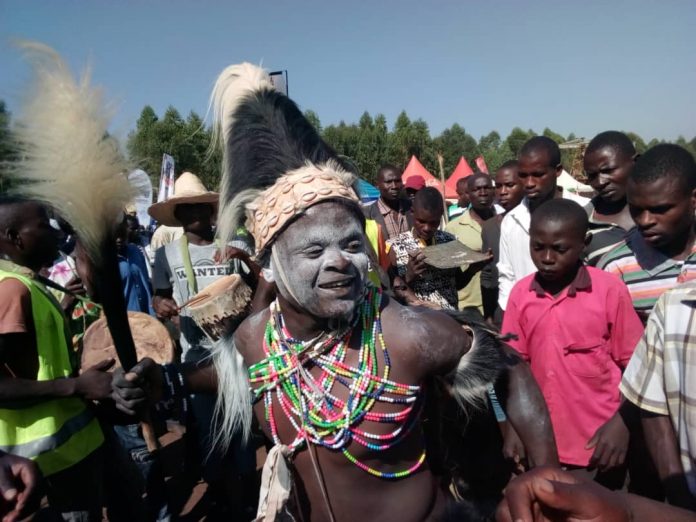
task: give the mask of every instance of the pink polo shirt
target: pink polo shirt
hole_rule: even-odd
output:
[[[593,267],[581,267],[574,281],[555,298],[543,290],[533,274],[520,280],[512,290],[504,316],[502,333],[515,333],[519,339],[508,342],[530,363],[532,372],[545,398],[551,418],[561,463],[586,467],[594,450],[583,449],[594,433],[617,411],[620,402],[619,385],[622,374],[643,332],[643,326],[634,309],[627,289],[623,282],[613,275]]]

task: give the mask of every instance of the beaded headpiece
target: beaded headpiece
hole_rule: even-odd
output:
[[[257,253],[263,251],[273,240],[289,221],[311,206],[325,200],[341,198],[358,202],[358,198],[351,186],[354,177],[332,162],[325,165],[310,165],[282,176],[276,183],[267,189],[252,203],[247,206],[248,214],[247,227],[254,238]]]
[[[275,90],[267,73],[259,67],[245,63],[225,68],[216,82],[211,99],[214,116],[214,137],[216,143],[222,143],[223,161],[218,222],[220,239],[224,241],[229,240],[240,226],[246,226],[255,239],[257,257],[269,248],[282,229],[309,207],[326,200],[341,199],[357,202],[359,198],[352,187],[357,178],[348,170],[332,148],[325,143],[294,102],[285,95]]]

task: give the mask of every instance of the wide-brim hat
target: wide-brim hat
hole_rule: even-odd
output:
[[[188,172],[184,172],[176,179],[174,187],[174,194],[170,198],[163,202],[155,203],[148,208],[148,214],[159,223],[169,226],[181,226],[181,224],[175,216],[174,212],[177,205],[184,204],[209,204],[213,205],[213,212],[217,212],[217,208],[219,199],[219,193],[208,191],[200,180],[195,174]]]

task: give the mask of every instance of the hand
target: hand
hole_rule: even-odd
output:
[[[473,271],[474,273],[479,271],[483,269],[487,264],[493,260],[493,253],[491,249],[487,249],[489,250],[485,253],[486,258],[476,262],[470,263],[467,269]]]
[[[587,466],[591,469],[596,468],[601,471],[605,471],[623,465],[628,447],[629,439],[629,431],[624,422],[621,416],[618,412],[596,431],[594,435],[588,442],[584,449],[596,448]]]
[[[218,249],[215,253],[213,259],[215,263],[224,263],[233,259],[238,259],[245,262],[249,261],[249,254],[243,250],[235,247],[227,246],[222,250]]]
[[[405,282],[409,285],[415,280],[421,277],[427,269],[427,266],[425,262],[426,256],[421,250],[416,250],[408,253],[409,257],[409,260],[406,267]]]
[[[75,381],[75,394],[87,400],[101,400],[110,397],[111,393],[111,388],[112,374],[107,371],[115,365],[115,359],[111,358],[100,362],[83,372]]]
[[[553,522],[557,521],[568,522],[593,521],[614,522],[628,522],[631,518],[631,512],[624,494],[610,491],[595,483],[581,481],[571,474],[557,468],[539,467],[512,480],[505,490],[503,500],[498,507],[495,518],[499,522]]]
[[[163,319],[168,319],[174,316],[178,316],[178,308],[176,302],[172,298],[168,298],[160,296],[154,296],[152,302],[154,310],[158,318]]]
[[[523,461],[526,456],[525,451],[525,447],[516,431],[508,420],[500,425],[504,441],[503,446],[503,453],[506,458],[512,460],[515,464],[515,473],[522,473],[526,470]]]
[[[75,275],[65,286],[66,290],[70,292],[65,294],[61,301],[61,305],[64,310],[68,310],[75,305],[77,300],[74,294],[84,296],[86,292],[84,287],[80,278]]]
[[[33,461],[10,454],[0,454],[0,516],[3,522],[12,522],[24,519],[37,510],[41,499],[40,489],[41,475],[38,467]]]
[[[151,358],[145,358],[133,367],[130,372],[126,373],[120,368],[114,372],[112,384],[112,397],[118,409],[131,416],[147,412],[151,404],[157,401],[161,397],[164,384],[160,368]]]

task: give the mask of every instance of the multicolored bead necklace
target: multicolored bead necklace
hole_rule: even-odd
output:
[[[382,333],[380,309],[382,294],[380,289],[368,285],[356,322],[345,331],[335,335],[323,335],[311,341],[303,342],[293,339],[285,327],[277,300],[271,306],[271,316],[266,326],[263,346],[265,358],[249,368],[249,375],[256,399],[263,395],[266,420],[269,424],[274,442],[280,444],[274,412],[274,395],[283,413],[294,428],[296,436],[289,446],[293,452],[306,442],[341,452],[351,462],[368,473],[381,478],[398,479],[414,473],[425,461],[425,450],[411,467],[397,472],[380,472],[357,460],[347,449],[352,441],[373,451],[383,451],[393,447],[406,437],[418,421],[419,415],[413,411],[418,402],[420,386],[400,384],[389,379],[391,364]],[[359,328],[361,333],[361,345],[357,368],[345,363],[351,338]],[[386,434],[375,434],[359,428],[363,421],[398,424],[394,430]],[[377,402],[404,405],[400,411],[393,413],[380,413],[371,411]],[[346,400],[340,399],[331,392],[336,383],[346,387],[350,391]],[[384,361],[384,371],[379,376],[377,343],[379,343]],[[308,370],[314,366],[322,370],[316,378]]]

